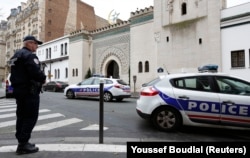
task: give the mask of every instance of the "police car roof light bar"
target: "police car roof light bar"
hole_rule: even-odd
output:
[[[218,65],[210,64],[206,65],[205,65],[201,67],[198,67],[198,71],[201,73],[206,72],[218,72]]]

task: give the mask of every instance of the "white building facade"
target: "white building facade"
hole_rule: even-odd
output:
[[[47,42],[42,45],[38,47],[36,54],[42,64],[41,66],[44,66],[44,71],[47,76],[47,82],[50,81],[61,81],[68,82],[69,80],[69,54],[69,36],[65,36],[49,42]]]
[[[249,43],[250,37],[250,3],[245,4],[233,7],[226,9],[221,12],[221,29],[222,51],[222,70],[223,72],[239,76],[248,80],[250,80],[250,41]]]
[[[131,14],[129,21],[122,22],[97,29],[93,31],[80,30],[73,32],[68,36],[46,43],[39,48],[38,54],[41,61],[46,63],[45,73],[51,77],[50,80],[56,80],[65,81],[70,84],[77,83],[84,79],[89,69],[92,74],[101,74],[107,77],[121,78],[131,85],[132,90],[139,91],[142,84],[147,82],[162,74],[173,73],[198,72],[198,67],[207,64],[217,64],[220,71],[232,74],[250,79],[249,66],[249,44],[248,40],[249,34],[249,4],[244,4],[238,9],[226,9],[226,0],[196,0],[192,1],[180,0],[154,0],[154,6],[133,12]],[[232,68],[232,64],[231,56],[236,56],[233,62],[237,66],[242,59],[241,50],[244,50],[244,65],[239,68]],[[51,50],[52,54],[50,59],[46,54]],[[67,47],[67,53],[61,53],[66,49]],[[237,41],[236,39],[230,37],[237,37]]]

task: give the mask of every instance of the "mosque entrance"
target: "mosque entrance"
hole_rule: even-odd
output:
[[[112,78],[119,78],[119,67],[116,61],[112,60],[113,61],[110,61],[107,67],[107,76],[108,78],[112,76]]]

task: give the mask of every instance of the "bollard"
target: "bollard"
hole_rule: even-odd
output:
[[[104,118],[103,116],[104,110],[104,106],[103,108],[104,104],[104,98],[103,100],[104,96],[104,81],[102,80],[100,80],[100,98],[99,103],[100,107],[99,116],[99,144],[102,144],[103,142],[103,121],[104,123],[103,118]]]

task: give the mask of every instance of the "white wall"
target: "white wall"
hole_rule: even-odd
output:
[[[157,55],[155,49],[155,41],[153,27],[153,20],[151,21],[147,21],[146,23],[142,23],[131,26],[130,33],[130,40],[131,46],[130,50],[131,54],[131,67],[130,65],[131,71],[130,69],[131,74],[130,78],[131,84],[131,88],[132,92],[134,89],[133,75],[137,76],[136,84],[135,87],[136,91],[140,90],[142,84],[148,82],[157,77],[157,62],[156,64],[157,59]],[[141,60],[143,68],[143,73],[138,73],[138,65]],[[145,72],[145,62],[148,61],[149,63],[149,72]]]
[[[69,51],[69,40],[68,36],[64,36],[66,37],[58,38],[58,39],[47,42],[42,45],[37,49],[37,53],[36,53],[41,63],[42,62],[46,62],[45,73],[47,76],[47,82],[50,81],[61,81],[68,82],[68,77],[64,77],[66,76],[66,72],[65,69],[69,67],[68,64],[68,57],[70,52]],[[51,49],[51,58],[47,58],[46,55],[46,50],[49,50],[47,49]],[[58,70],[58,68],[60,72],[59,79],[57,74],[55,77],[55,69]],[[50,78],[49,79],[48,73],[50,69],[52,77]],[[65,54],[65,44],[67,44],[67,54]],[[61,46],[63,43],[63,54],[61,54]]]
[[[250,50],[250,45],[249,41],[250,33],[250,26],[249,19],[250,21],[250,16],[239,16],[239,18],[231,18],[236,16],[237,15],[243,15],[243,14],[248,12],[249,14],[250,3],[226,9],[222,11],[222,20],[223,18],[227,18],[230,20],[224,21],[223,21],[221,25],[222,27],[221,33],[222,43],[222,71],[226,73],[234,75],[250,80],[250,56],[249,58]],[[236,51],[238,50],[244,50],[245,52],[245,67],[243,68],[232,68],[231,63],[231,53],[232,51]]]

